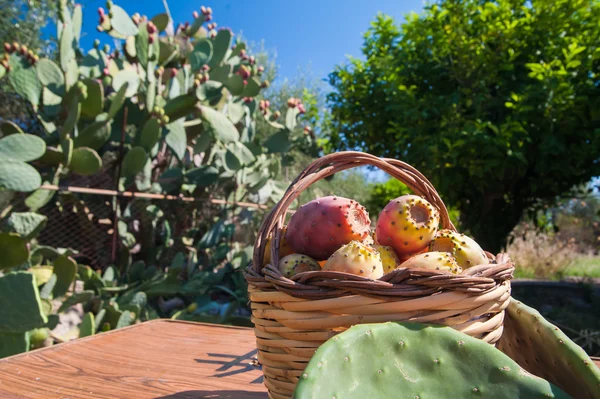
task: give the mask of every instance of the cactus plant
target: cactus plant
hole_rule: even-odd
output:
[[[24,333],[31,329],[44,327],[48,320],[42,309],[42,306],[38,289],[33,275],[25,272],[10,272],[0,278],[0,343],[2,333]],[[20,299],[14,302],[14,298]]]
[[[90,148],[86,147],[74,148],[71,161],[69,165],[70,169],[74,172],[83,175],[91,175],[97,172],[101,169],[102,165],[102,160],[96,151]]]
[[[448,327],[429,326],[417,323],[388,323],[357,325],[331,338],[317,349],[300,378],[293,396],[298,399],[317,398],[379,398],[390,397],[411,399],[453,397],[460,398],[481,396],[489,398],[570,398],[561,390],[547,381],[526,372],[517,363],[489,344]]]
[[[26,239],[30,239],[36,237],[45,226],[47,221],[47,217],[33,212],[12,212],[8,219],[7,224],[10,231],[15,233]]]

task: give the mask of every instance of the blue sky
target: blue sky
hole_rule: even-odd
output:
[[[347,55],[360,56],[363,35],[378,12],[383,12],[401,20],[407,12],[421,12],[423,5],[422,0],[370,0],[366,1],[348,0],[307,0],[297,1],[275,0],[208,0],[204,1],[170,0],[168,4],[175,23],[190,21],[194,10],[199,10],[201,5],[210,6],[213,10],[214,21],[221,27],[230,27],[234,33],[242,33],[247,40],[257,42],[264,40],[266,49],[275,51],[277,55],[276,61],[278,65],[281,78],[293,78],[297,73],[299,68],[308,68],[316,78],[325,78],[334,66],[345,61]],[[105,0],[81,0],[84,7],[84,31],[90,35],[82,40],[82,47],[89,50],[95,37],[102,37],[104,42],[110,42],[107,34],[98,35],[95,29],[98,18],[96,11],[99,6],[105,7]],[[164,12],[163,0],[112,0],[131,14],[139,12],[150,16]]]

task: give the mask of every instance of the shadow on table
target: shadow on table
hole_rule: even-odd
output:
[[[193,390],[188,391],[184,391],[169,395],[157,397],[154,399],[205,399],[243,399],[247,398],[252,399],[264,399],[268,398],[267,392],[254,392],[238,390],[225,390],[213,391]]]

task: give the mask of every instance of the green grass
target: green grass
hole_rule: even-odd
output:
[[[576,258],[573,265],[570,266],[563,270],[559,270],[543,277],[544,278],[552,280],[560,280],[565,277],[577,277],[600,278],[600,256],[591,256],[581,255]],[[531,279],[536,278],[534,269],[525,267],[516,266],[514,276],[517,278]]]

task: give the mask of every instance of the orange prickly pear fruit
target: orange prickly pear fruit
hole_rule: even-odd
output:
[[[397,255],[394,251],[393,248],[388,246],[374,245],[373,247],[379,252],[382,262],[383,269],[385,274],[390,272],[400,266],[401,262]]]
[[[281,258],[279,262],[278,267],[283,276],[288,277],[288,278],[298,273],[309,271],[314,271],[321,270],[321,266],[313,259],[305,255],[299,254],[291,254]]]
[[[406,258],[426,248],[437,232],[439,224],[439,211],[435,208],[426,200],[415,195],[404,195],[389,202],[379,215],[376,227],[377,239],[377,244],[387,246],[391,246],[400,258]]]

